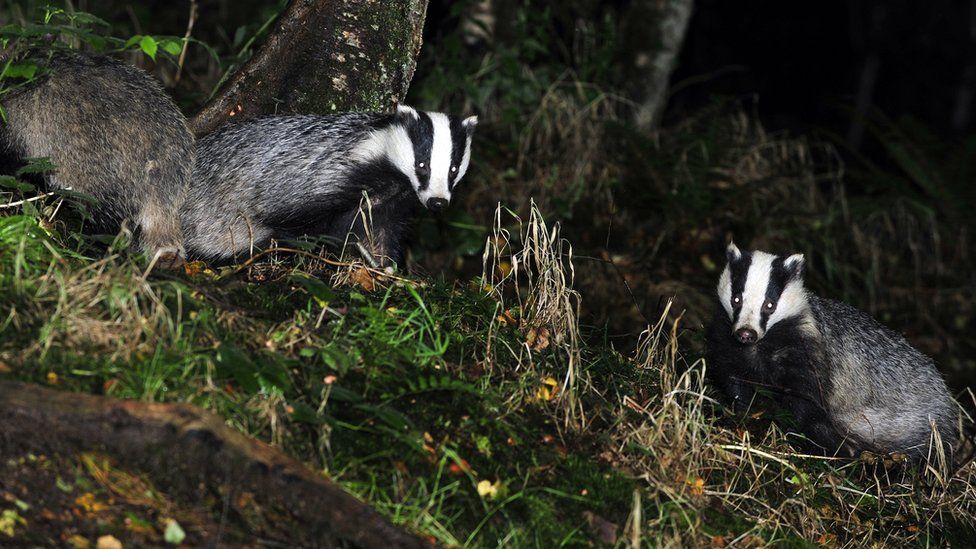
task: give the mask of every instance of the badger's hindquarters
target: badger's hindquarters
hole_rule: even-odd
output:
[[[7,146],[21,158],[48,157],[57,169],[47,177],[48,186],[61,189],[68,188],[92,196],[98,203],[93,217],[99,231],[116,231],[127,223],[137,233],[141,246],[147,253],[182,254],[183,241],[178,212],[186,196],[193,159],[192,137],[181,112],[151,77],[135,68],[110,58],[80,54],[57,53],[49,56],[40,53],[30,60],[44,68],[43,76],[2,100],[8,116],[6,132]]]
[[[832,382],[827,402],[835,423],[856,447],[884,452],[903,452],[915,457],[930,459],[936,457],[939,442],[948,455],[957,439],[954,406],[947,388],[932,359],[915,349],[901,336],[883,326],[868,315],[843,303],[811,296],[811,311],[822,335],[824,352]]]

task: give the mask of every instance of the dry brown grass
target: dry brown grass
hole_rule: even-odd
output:
[[[531,201],[529,219],[525,223],[515,214],[499,206],[496,211],[493,234],[487,242],[483,258],[483,278],[487,288],[497,296],[500,313],[517,306],[520,327],[526,336],[524,356],[531,362],[532,352],[551,348],[563,379],[555,396],[561,404],[565,426],[580,427],[586,423],[586,415],[578,400],[581,381],[585,381],[580,350],[579,316],[580,296],[573,288],[575,275],[572,246],[560,236],[560,224],[548,225],[535,203]],[[514,236],[504,227],[514,220],[518,233]]]

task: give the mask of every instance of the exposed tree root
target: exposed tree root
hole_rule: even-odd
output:
[[[275,448],[250,438],[227,426],[219,416],[189,405],[147,403],[58,391],[24,383],[0,381],[0,457],[5,458],[26,453],[60,454],[93,451],[105,453],[124,465],[146,473],[157,485],[173,494],[196,501],[217,495],[233,506],[233,495],[248,492],[267,512],[286,517],[299,528],[292,529],[290,543],[305,546],[332,546],[352,544],[363,547],[425,547],[426,543],[392,524],[370,507]]]

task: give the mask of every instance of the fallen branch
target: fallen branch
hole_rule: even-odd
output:
[[[24,383],[0,381],[0,457],[7,459],[27,453],[65,454],[92,451],[103,452],[125,465],[145,472],[159,486],[188,499],[203,501],[217,492],[227,505],[236,506],[234,494],[249,493],[266,509],[280,512],[302,527],[288,530],[289,542],[304,546],[333,546],[350,543],[363,547],[426,547],[426,543],[392,524],[370,507],[275,448],[250,438],[226,425],[221,417],[192,406],[180,404],[154,404],[58,391]]]

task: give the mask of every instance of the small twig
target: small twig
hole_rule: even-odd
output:
[[[174,80],[178,83],[181,77],[187,53],[191,35],[198,15],[198,0],[190,0],[190,12],[186,32],[184,36],[182,49],[178,59],[178,65],[176,74]]]
[[[806,459],[811,459],[827,461],[852,461],[848,458],[824,456],[820,455],[788,452],[765,451],[757,450],[739,445],[719,445],[713,444],[712,446],[727,450],[745,450],[755,454],[773,459],[781,463],[785,463],[775,456],[792,457]]]
[[[302,250],[280,247],[274,247],[262,251],[253,255],[247,260],[236,268],[232,274],[236,274],[249,267],[259,259],[267,255],[277,252],[283,252],[313,259],[332,266],[343,267],[352,267],[357,263],[332,260],[316,254]],[[362,267],[377,275],[406,283],[412,282],[410,279],[392,274],[385,271],[367,266]]]
[[[36,201],[51,196],[58,194],[57,192],[50,192],[48,193],[43,193],[34,197],[5,204],[0,205],[0,209],[9,208],[20,206],[27,203]],[[69,187],[63,190],[71,190],[71,188]]]

